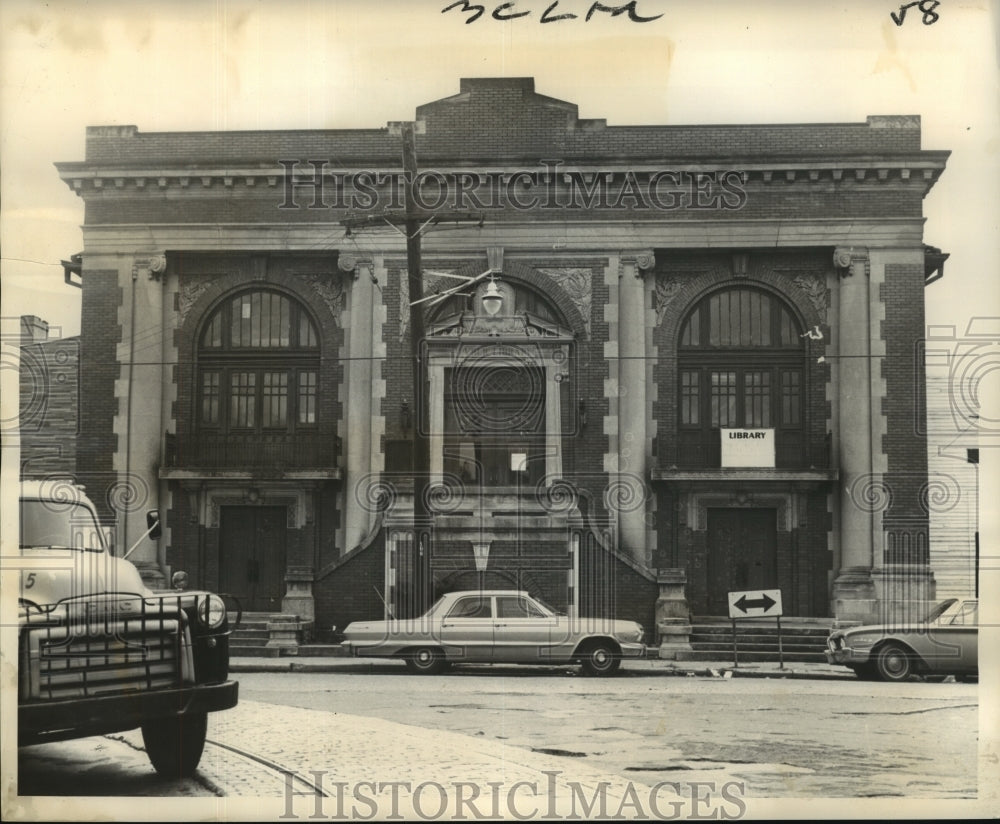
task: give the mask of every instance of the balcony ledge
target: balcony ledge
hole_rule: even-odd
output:
[[[158,473],[159,480],[245,480],[249,481],[270,480],[341,480],[341,470],[337,467],[326,467],[291,469],[286,470],[266,467],[250,469],[218,469],[194,467],[161,467]]]
[[[649,478],[654,482],[768,482],[827,482],[839,480],[839,472],[835,469],[814,469],[728,468],[694,469],[680,469],[673,467],[666,469],[652,469]]]

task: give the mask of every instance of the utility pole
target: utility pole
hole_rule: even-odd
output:
[[[397,617],[410,617],[422,614],[430,604],[431,594],[430,545],[430,521],[427,504],[430,475],[430,410],[427,367],[424,350],[425,328],[424,319],[425,303],[442,299],[490,275],[490,270],[475,278],[458,277],[464,284],[425,298],[423,289],[422,236],[427,227],[443,222],[474,223],[482,227],[483,215],[462,212],[428,211],[417,203],[418,172],[415,143],[415,122],[401,122],[404,201],[403,213],[378,212],[359,217],[348,217],[341,221],[349,233],[355,229],[389,225],[398,231],[401,225],[406,241],[407,275],[409,290],[409,329],[415,417],[413,429],[412,460],[413,494],[413,539],[410,569],[412,577],[399,605],[401,612]]]
[[[409,313],[410,345],[415,413],[412,454],[413,496],[413,579],[412,600],[409,605],[416,615],[429,606],[430,562],[430,535],[428,530],[427,495],[429,484],[430,456],[428,431],[430,418],[427,379],[427,365],[422,350],[425,334],[423,296],[421,229],[414,189],[417,178],[417,164],[413,122],[403,122],[402,127],[402,158],[404,177],[404,224],[407,254],[407,274],[410,300]]]

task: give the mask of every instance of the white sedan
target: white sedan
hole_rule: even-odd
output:
[[[922,621],[909,623],[898,621],[882,625],[867,625],[832,631],[829,637],[826,658],[830,664],[842,664],[854,670],[858,677],[867,680],[906,681],[913,675],[922,675],[928,680],[940,680],[951,674],[958,680],[978,679],[978,601],[952,598],[938,603]]]
[[[645,656],[642,626],[632,621],[573,617],[560,614],[526,592],[509,590],[451,592],[444,595],[422,616],[406,619],[351,623],[344,632],[344,644],[355,657],[401,657],[413,673],[434,674],[455,663],[499,663],[553,665],[578,663],[584,675],[603,676],[616,672],[623,658],[641,658]]]

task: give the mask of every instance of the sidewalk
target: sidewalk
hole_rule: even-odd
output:
[[[735,667],[732,660],[708,661],[680,661],[647,659],[623,662],[621,672],[626,677],[664,676],[685,677],[736,678],[835,679],[856,680],[856,676],[847,667],[818,663],[789,662],[780,667],[777,661],[740,663]],[[235,657],[230,659],[230,672],[235,673],[284,672],[331,672],[376,673],[405,667],[400,660],[373,658],[354,658],[343,656],[284,656],[280,657]],[[514,667],[514,665],[467,665],[459,671],[471,672]]]

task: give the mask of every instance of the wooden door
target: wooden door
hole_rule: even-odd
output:
[[[287,511],[285,507],[222,506],[220,521],[220,590],[236,596],[245,611],[279,612],[285,587]]]
[[[778,588],[776,569],[776,509],[716,509],[708,509],[708,610],[711,615],[728,615],[727,592]]]

